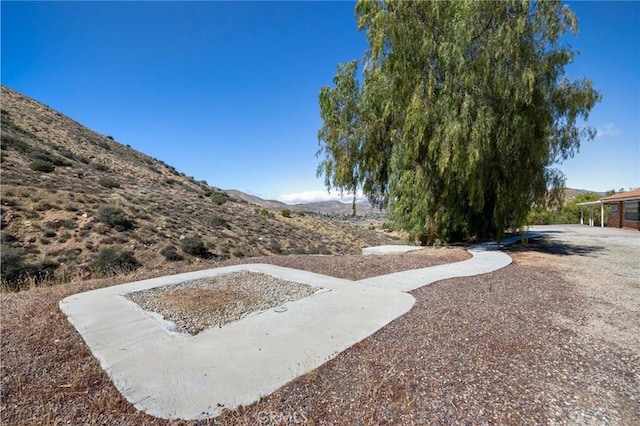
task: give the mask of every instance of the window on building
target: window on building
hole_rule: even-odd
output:
[[[614,203],[616,204],[610,204],[610,213],[618,213],[618,203]]]
[[[639,209],[640,201],[626,201],[624,207],[624,221],[639,221]]]

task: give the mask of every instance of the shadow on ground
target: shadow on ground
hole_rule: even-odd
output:
[[[542,236],[537,238],[515,244],[503,249],[507,252],[517,253],[528,252],[536,252],[559,255],[576,255],[585,256],[604,251],[605,247],[596,245],[579,245],[569,244]]]

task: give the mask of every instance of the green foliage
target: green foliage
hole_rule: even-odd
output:
[[[98,209],[96,216],[99,221],[119,231],[123,231],[133,229],[134,226],[132,222],[127,218],[122,210],[116,207],[110,206],[103,206]]]
[[[226,203],[226,202],[230,200],[230,197],[224,192],[216,192],[211,195],[211,197],[212,201],[217,205],[222,205]]]
[[[229,224],[225,218],[219,215],[213,215],[211,218],[211,224],[216,228],[229,228]]]
[[[260,212],[261,216],[265,217],[269,217],[273,218],[276,216],[273,213],[266,209],[262,209]]]
[[[52,163],[53,165],[63,167],[67,167],[72,165],[72,163],[68,161],[61,157],[57,156],[45,151],[38,149],[33,149],[30,154],[30,157],[35,160],[40,160]]]
[[[555,212],[542,206],[537,206],[532,208],[528,214],[527,221],[527,225],[547,225],[556,223],[556,216]]]
[[[116,180],[110,177],[101,177],[98,182],[101,186],[108,188],[118,188],[120,187],[120,183]]]
[[[34,147],[21,138],[3,132],[1,137],[3,150],[11,148],[18,152],[26,155],[33,160],[41,160],[51,163],[56,166],[67,167],[72,165],[72,163],[63,158],[49,152],[43,149]],[[33,139],[37,139],[36,136],[19,128],[16,128],[20,133]],[[10,123],[9,128],[14,126],[12,122]],[[60,148],[54,145],[54,149],[60,149]],[[3,124],[5,124],[5,120],[3,120]]]
[[[1,146],[3,150],[11,148],[20,153],[27,154],[31,152],[33,148],[27,143],[19,137],[15,137],[6,133],[4,130],[1,136]]]
[[[56,236],[58,234],[54,231],[56,230],[50,229],[48,228],[43,231],[43,235],[46,237],[51,238]]]
[[[201,238],[195,236],[193,237],[186,237],[182,239],[181,244],[183,251],[191,255],[198,257],[206,257],[208,253],[204,243]]]
[[[50,162],[45,160],[38,159],[33,161],[32,161],[29,166],[31,170],[47,173],[53,172],[55,170],[55,166],[54,164]]]
[[[355,194],[366,170],[363,163],[363,156],[364,152],[362,148],[363,130],[359,109],[360,95],[360,89],[357,78],[357,61],[338,65],[338,73],[334,78],[335,88],[322,87],[319,98],[321,114],[324,123],[318,134],[318,138],[325,143],[321,146],[316,155],[326,154],[325,159],[318,165],[317,176],[325,175],[325,185],[329,188],[334,187],[339,189],[342,196],[344,191]],[[353,205],[355,216],[355,195]]]
[[[74,153],[70,151],[65,149],[62,149],[59,151],[61,155],[69,159],[73,160],[77,160],[78,158]]]
[[[600,97],[588,79],[571,81],[563,68],[572,61],[575,52],[560,43],[564,32],[577,30],[576,18],[568,8],[556,1],[530,3],[513,1],[457,2],[427,1],[413,2],[360,0],[356,6],[357,27],[366,33],[369,47],[359,85],[354,62],[339,65],[334,88],[321,88],[319,100],[323,125],[319,132],[320,153],[325,155],[317,171],[325,175],[326,188],[350,192],[360,188],[373,204],[388,207],[395,226],[408,232],[410,237],[424,242],[447,241],[478,236],[502,236],[507,229],[523,227],[532,204],[547,205],[550,200],[556,203],[565,178],[554,165],[574,155],[583,140],[593,138],[595,131],[581,124]]]
[[[95,230],[98,234],[102,235],[106,235],[108,233],[109,229],[110,228],[106,226],[101,224],[97,226],[96,226]]]
[[[286,218],[290,218],[291,216],[291,210],[289,209],[284,209],[281,211],[281,215]]]
[[[163,248],[160,253],[164,256],[166,260],[171,261],[178,261],[183,260],[183,256],[178,253],[176,247],[170,245]]]
[[[565,204],[562,208],[556,223],[571,223],[575,224],[580,223],[580,206],[576,205],[579,203],[599,200],[601,196],[592,192],[579,194]],[[600,207],[596,205],[597,213],[595,216],[598,226],[600,222]],[[588,206],[583,209],[586,218],[588,218]]]
[[[96,170],[101,171],[109,171],[110,169],[107,165],[100,163],[95,163],[91,166]]]
[[[25,255],[23,251],[19,249],[16,249],[3,245],[0,254],[0,267],[3,282],[14,283],[24,276],[24,267]]]
[[[591,201],[596,201],[602,198],[598,194],[591,192],[580,194],[568,201],[560,207],[551,209],[538,205],[533,207],[529,213],[526,221],[528,225],[570,224],[576,224],[580,223],[580,207],[576,204]],[[596,224],[600,225],[600,207],[597,205]],[[582,208],[586,219],[588,216],[588,207]],[[605,218],[609,208],[605,206]]]
[[[52,261],[46,260],[38,263],[30,264],[26,263],[26,257],[23,250],[10,247],[3,245],[0,252],[0,272],[3,286],[12,291],[19,291],[30,279],[37,284],[53,276],[58,264]]]
[[[131,252],[126,251],[118,247],[108,247],[100,250],[95,258],[90,265],[91,269],[99,276],[106,276],[115,275],[121,273],[128,273],[138,268],[140,265]]]

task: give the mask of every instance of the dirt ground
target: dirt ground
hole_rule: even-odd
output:
[[[315,370],[291,382],[256,403],[199,424],[409,424],[639,424],[640,415],[640,245],[584,235],[570,229],[506,249],[515,262],[502,270],[479,276],[441,281],[411,292],[418,299],[411,311]],[[104,281],[35,289],[1,296],[2,360],[0,418],[4,424],[195,424],[199,422],[165,421],[136,411],[115,389],[80,337],[56,306],[63,296],[114,283]],[[354,280],[389,272],[466,258],[460,248],[428,250],[418,256],[278,256],[260,260]]]

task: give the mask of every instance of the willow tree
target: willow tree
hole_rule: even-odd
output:
[[[362,146],[362,135],[360,129],[360,117],[358,105],[360,88],[357,79],[357,63],[353,62],[338,65],[338,73],[334,78],[335,88],[322,87],[319,98],[321,114],[324,124],[319,133],[319,139],[325,142],[316,155],[326,152],[326,156],[317,169],[318,176],[325,174],[325,183],[328,188],[335,187],[339,189],[342,196],[346,192],[353,194],[352,210],[354,216],[356,212],[356,197],[360,175],[360,162]]]
[[[355,62],[348,68],[350,79],[344,80],[345,67],[341,66],[333,88],[322,88],[320,105],[324,124],[319,134],[320,152],[326,154],[319,171],[325,174],[327,187],[350,191],[360,187],[374,203],[388,207],[392,221],[415,238],[430,242],[437,238],[448,240],[481,236],[502,236],[506,230],[522,227],[532,205],[546,203],[564,187],[564,176],[555,166],[576,153],[582,141],[593,138],[595,131],[584,125],[591,109],[601,98],[589,79],[569,80],[564,67],[572,62],[575,52],[560,42],[567,30],[577,33],[577,20],[569,8],[556,1],[535,2],[521,1],[480,2],[476,1],[360,1],[356,4],[356,17],[359,30],[365,31],[370,46],[363,59],[362,84],[357,86]],[[327,93],[346,95],[337,102],[326,102]]]

